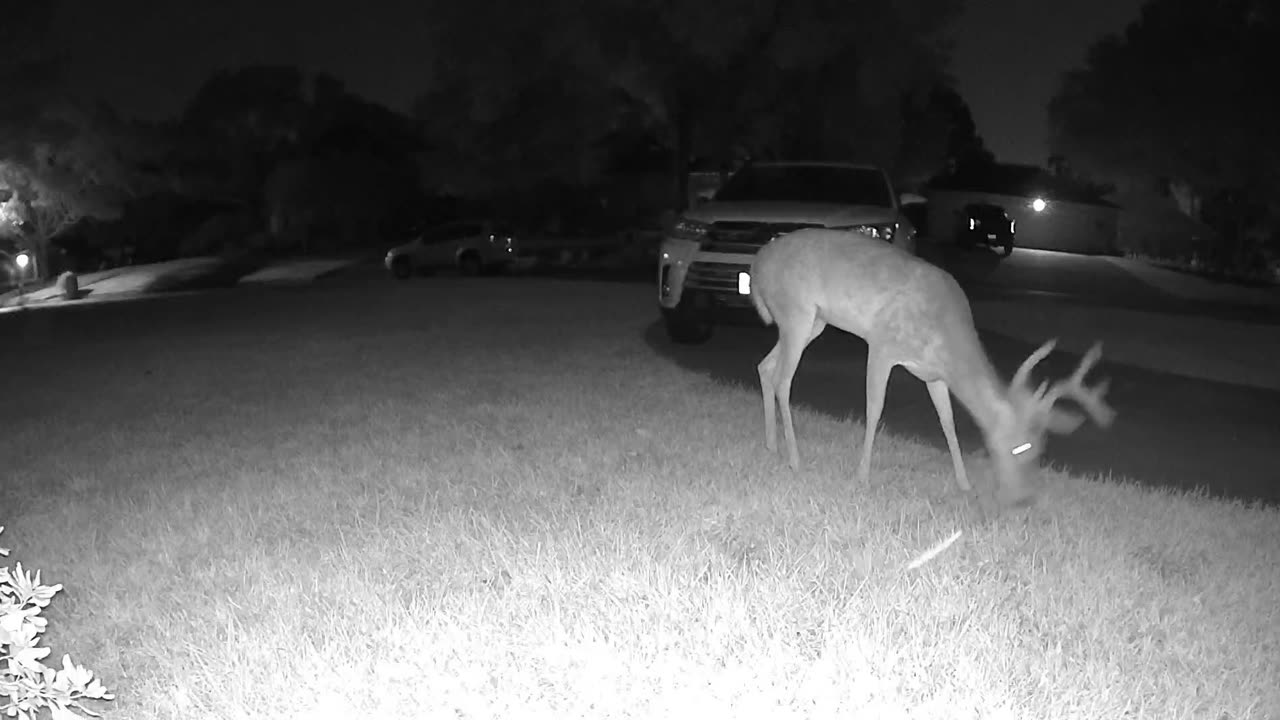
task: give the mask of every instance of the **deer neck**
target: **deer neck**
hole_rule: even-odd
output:
[[[985,354],[980,351],[962,359],[953,370],[954,375],[950,384],[951,391],[970,414],[986,437],[997,426],[998,418],[1008,415],[1012,410],[1008,395],[1007,383],[1002,380]]]

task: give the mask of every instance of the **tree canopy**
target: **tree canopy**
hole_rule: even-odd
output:
[[[503,177],[572,179],[590,175],[598,166],[600,141],[623,128],[646,128],[668,147],[677,176],[690,156],[728,158],[736,147],[755,155],[858,158],[893,166],[907,138],[902,135],[903,96],[927,91],[942,77],[947,55],[944,32],[960,7],[957,0],[905,0],[891,4],[866,0],[716,0],[694,3],[623,0],[523,2],[516,0],[476,0],[465,4],[434,0],[436,61],[415,110],[426,131],[430,164],[443,178],[469,172],[480,185]]]
[[[107,219],[118,218],[125,200],[147,190],[153,177],[142,168],[146,145],[132,126],[122,121],[109,107],[61,103],[44,106],[21,143],[14,143],[0,160],[0,185],[9,195],[0,207],[0,231],[19,237],[36,252],[40,272],[48,272],[48,243],[86,218]]]
[[[0,157],[7,155],[23,142],[30,128],[39,117],[41,109],[57,91],[62,59],[50,50],[53,18],[57,3],[53,0],[36,2],[6,2],[0,20],[0,87],[4,88],[4,97],[0,107]]]
[[[1066,74],[1049,106],[1052,148],[1077,169],[1104,176],[1161,178],[1188,183],[1203,195],[1248,188],[1259,197],[1275,198],[1280,191],[1280,86],[1274,80],[1274,69],[1280,66],[1280,20],[1274,3],[1259,0],[1152,0],[1144,6],[1140,18],[1119,35],[1108,36],[1091,46],[1085,65]]]

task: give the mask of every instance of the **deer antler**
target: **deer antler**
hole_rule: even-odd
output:
[[[1024,387],[1029,389],[1030,371],[1042,360],[1050,354],[1056,345],[1057,339],[1055,338],[1047,341],[1024,360],[1015,373],[1010,385],[1016,387]]]
[[[1084,378],[1101,357],[1101,342],[1094,344],[1084,356],[1074,373],[1065,380],[1057,382],[1050,386],[1046,383],[1042,383],[1034,394],[1034,401],[1046,414],[1050,412],[1057,401],[1064,397],[1075,400],[1100,427],[1106,428],[1115,420],[1116,412],[1103,400],[1109,388],[1109,380],[1104,380],[1091,387],[1084,384]],[[1019,377],[1032,366],[1048,352],[1038,355],[1041,351],[1052,347],[1052,340],[1030,356],[1019,371]],[[1020,378],[1025,382],[1025,377]]]

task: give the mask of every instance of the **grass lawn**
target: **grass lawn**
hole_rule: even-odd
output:
[[[98,706],[108,718],[727,718],[1280,718],[1280,516],[1274,511],[1055,474],[1036,508],[1002,514],[956,490],[945,451],[881,435],[871,485],[853,483],[858,426],[796,409],[806,467],[798,475],[764,450],[758,388],[725,385],[676,367],[642,337],[657,315],[649,289],[639,286],[521,279],[435,280],[429,282],[305,290],[252,289],[0,317],[5,412],[0,422],[0,545],[65,589],[48,610],[47,646],[96,671],[118,699]],[[907,564],[959,530],[960,539],[917,570]]]

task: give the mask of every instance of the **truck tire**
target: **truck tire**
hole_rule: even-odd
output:
[[[685,310],[664,308],[662,311],[665,328],[669,338],[677,344],[691,345],[702,344],[708,341],[713,333],[714,326],[712,322],[703,317]]]

